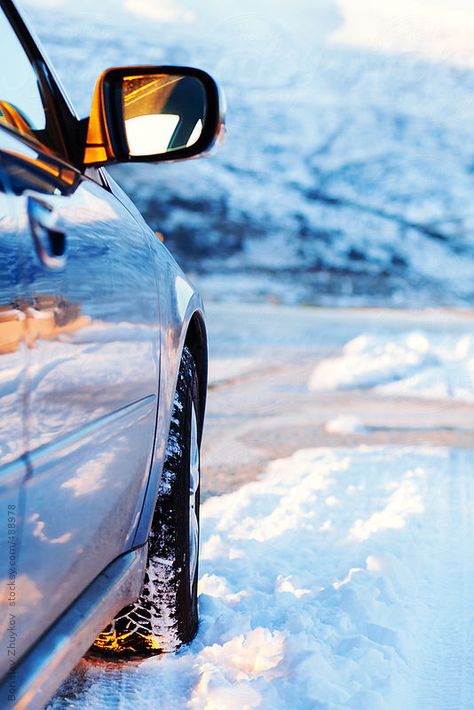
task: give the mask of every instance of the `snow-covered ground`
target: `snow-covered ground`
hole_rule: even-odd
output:
[[[82,116],[88,113],[95,77],[107,66],[131,63],[195,64],[214,73],[228,95],[228,140],[222,151],[210,160],[177,165],[117,167],[114,172],[142,208],[153,227],[162,231],[188,270],[195,273],[205,293],[215,298],[278,299],[284,302],[339,303],[474,304],[473,172],[474,74],[473,18],[471,0],[294,0],[231,0],[227,2],[178,0],[22,0]]]
[[[209,499],[202,508],[203,532],[200,590],[201,625],[197,639],[177,655],[151,659],[141,663],[117,664],[83,661],[49,710],[69,708],[107,709],[204,708],[211,710],[346,708],[365,710],[383,708],[472,708],[474,701],[474,590],[474,503],[473,452],[451,450],[362,447],[354,449],[306,449],[271,464],[262,478],[229,495]]]
[[[209,304],[212,379],[204,456],[204,492],[220,488],[215,482],[224,468],[226,495],[207,497],[202,509],[202,552],[199,585],[201,625],[195,641],[177,654],[124,664],[83,659],[47,709],[172,710],[328,709],[463,710],[474,706],[474,409],[460,388],[434,401],[418,386],[408,392],[407,352],[429,351],[432,355],[417,360],[415,371],[421,382],[435,362],[442,383],[448,358],[455,357],[460,373],[471,361],[472,313],[345,310]],[[355,350],[359,353],[353,381],[338,377],[344,361]],[[375,385],[393,379],[395,373],[406,379],[403,396]],[[324,369],[327,389],[310,389],[311,375]],[[370,363],[382,359],[368,380],[364,360],[371,347]]]
[[[472,337],[474,330],[473,313],[442,310],[409,311],[374,309],[340,309],[280,306],[269,304],[207,304],[210,333],[210,390],[203,455],[206,462],[206,495],[229,492],[263,470],[270,460],[289,456],[298,449],[319,446],[395,445],[404,446],[423,445],[472,447],[474,426]]]

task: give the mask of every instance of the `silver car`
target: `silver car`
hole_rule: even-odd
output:
[[[91,644],[93,653],[135,657],[173,649],[191,640],[197,629],[197,588],[199,525],[199,453],[206,397],[207,363],[206,329],[201,299],[163,244],[104,168],[108,163],[178,160],[209,152],[223,125],[218,87],[204,71],[181,67],[132,67],[107,70],[97,81],[89,118],[79,119],[12,0],[0,0],[0,395],[1,411],[0,462],[2,619],[0,708],[40,708]]]

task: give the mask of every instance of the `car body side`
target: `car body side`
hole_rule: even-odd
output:
[[[16,703],[23,703],[20,707],[33,707],[59,684],[67,671],[94,639],[95,635],[123,605],[131,602],[139,593],[146,560],[146,544],[154,509],[164,459],[177,376],[183,347],[188,344],[198,367],[203,419],[207,381],[207,341],[203,305],[199,295],[163,244],[145,223],[138,210],[103,168],[87,171],[88,176],[80,176],[80,181],[87,183],[86,188],[101,195],[119,210],[125,210],[149,249],[148,257],[154,266],[155,296],[157,318],[156,352],[152,366],[156,368],[155,405],[153,412],[153,424],[147,431],[144,475],[136,485],[136,511],[131,525],[125,530],[121,541],[117,540],[117,558],[107,560],[107,564],[93,580],[86,576],[76,587],[74,599],[69,600],[66,608],[60,608],[57,618],[52,619],[45,615],[43,633],[36,633],[29,644],[14,658],[17,688]],[[47,61],[10,0],[2,0],[2,5],[33,55],[48,68],[52,92],[61,122],[65,144],[72,146],[83,128]],[[28,449],[21,451],[10,463],[20,462],[24,467],[22,488],[31,482],[31,468],[40,467],[43,450],[39,444],[37,464]],[[9,203],[14,193],[8,174],[8,161],[19,160],[14,150],[3,150],[0,156],[0,175]],[[59,543],[61,537],[46,540],[48,531],[41,525],[43,521],[30,515],[33,541]],[[85,503],[90,508],[101,503],[108,490],[99,487],[89,492]],[[82,622],[70,625],[70,633],[76,638],[65,638],[64,621],[82,616]],[[72,149],[63,165],[66,172],[77,157]],[[37,684],[35,697],[31,696],[34,676]],[[62,656],[55,641],[62,637]],[[69,490],[78,492],[77,486],[69,480]],[[78,546],[77,565],[81,566],[81,552]],[[31,372],[25,379],[27,388],[32,380]],[[60,442],[72,443],[68,433]],[[35,352],[31,342],[25,346],[29,352]],[[16,225],[22,222],[15,214],[12,222]],[[107,222],[107,215],[99,215],[99,221]],[[49,341],[55,341],[55,333],[48,335]],[[23,402],[30,394],[26,392],[22,394]],[[0,693],[9,692],[3,684]],[[13,142],[20,140],[17,136],[11,136]],[[76,230],[79,237],[81,227],[80,223]],[[59,551],[61,545],[57,544],[54,549]],[[87,431],[87,424],[79,433]],[[126,321],[125,315],[117,320]],[[39,313],[35,303],[34,313]],[[59,339],[65,337],[64,329]],[[3,127],[1,133],[9,133]],[[29,692],[29,701],[24,699]],[[60,488],[68,484],[63,481]]]
[[[160,304],[160,328],[161,332],[160,345],[160,369],[156,433],[153,449],[152,463],[143,500],[143,505],[131,548],[138,547],[146,543],[151,524],[166,451],[166,447],[179,367],[184,346],[188,345],[196,364],[200,387],[201,425],[204,421],[207,394],[208,372],[208,341],[204,306],[200,294],[181,269],[169,251],[145,222],[140,212],[126,194],[104,169],[101,169],[114,195],[123,203],[150,234],[156,254],[155,264],[160,263],[160,268],[157,272],[158,296]]]

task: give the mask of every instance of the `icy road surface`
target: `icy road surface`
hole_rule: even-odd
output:
[[[202,550],[200,580],[201,627],[194,642],[180,653],[122,665],[83,659],[50,704],[48,709],[136,710],[196,708],[210,710],[346,708],[373,709],[470,708],[474,706],[474,410],[469,394],[473,392],[472,313],[326,310],[244,306],[223,307],[211,304],[208,310],[211,338],[211,384],[205,453],[206,500],[202,509]],[[437,386],[452,375],[451,360],[464,377],[462,391]],[[354,357],[355,337],[359,345],[359,360],[351,362],[353,381],[339,379],[344,358]],[[326,372],[326,388],[320,388],[315,373]],[[361,379],[372,361],[371,381]],[[390,391],[389,384],[404,383],[399,391]],[[437,380],[429,390],[433,376],[432,367],[437,368]],[[329,379],[332,361],[336,375]],[[411,370],[406,369],[415,349]]]

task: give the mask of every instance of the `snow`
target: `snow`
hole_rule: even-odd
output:
[[[333,41],[393,53],[413,53],[435,61],[457,65],[461,67],[474,66],[474,53],[472,39],[474,32],[474,18],[469,0],[454,0],[449,3],[449,12],[446,11],[447,5],[439,1],[430,2],[426,0],[397,0],[397,18],[394,17],[393,6],[390,2],[380,3],[375,0],[360,0],[356,3],[350,0],[338,0],[344,19],[343,26],[333,35]],[[403,22],[395,20],[403,18]]]
[[[391,0],[387,2],[337,0],[299,0],[291,4],[266,0],[223,3],[211,0],[197,4],[187,0],[82,0],[23,0],[35,26],[82,116],[88,113],[95,79],[106,66],[137,63],[190,64],[209,70],[221,82],[228,99],[228,141],[211,160],[160,166],[118,166],[113,172],[196,279],[206,295],[216,298],[276,299],[286,303],[433,305],[472,305],[474,297],[473,186],[474,55],[472,39],[472,9],[468,0]]]
[[[474,526],[469,511],[474,503],[472,476],[473,453],[429,448],[362,447],[336,450],[325,448],[300,450],[290,457],[272,462],[261,478],[231,494],[209,499],[202,507],[203,538],[200,584],[201,625],[196,640],[180,653],[124,665],[83,660],[61,695],[51,702],[49,709],[84,707],[95,710],[106,707],[135,708],[200,708],[208,710],[266,708],[364,708],[469,708],[474,694],[474,675],[467,670],[473,660],[468,628],[474,612],[474,598],[466,592],[474,574]],[[73,694],[77,678],[83,679],[80,695]],[[120,686],[120,700],[113,695]]]
[[[244,357],[223,357],[219,358],[211,358],[209,365],[209,386],[217,385],[223,382],[240,377],[249,372],[254,368],[258,361],[252,358]]]
[[[325,429],[328,433],[342,434],[357,433],[365,433],[367,430],[362,421],[357,417],[349,415],[341,415],[326,422]]]
[[[474,337],[472,330],[461,335],[428,334],[422,331],[411,331],[394,337],[393,333],[363,334],[349,341],[342,349],[343,354],[325,359],[316,366],[310,378],[309,387],[314,390],[363,388],[373,388],[376,392],[388,395],[434,399],[453,399],[474,403]]]
[[[304,303],[438,305],[472,306],[474,301],[473,180],[473,71],[472,14],[468,0],[336,1],[242,0],[238,3],[125,0],[24,0],[30,16],[82,116],[88,113],[95,77],[108,66],[132,63],[190,64],[206,68],[224,85],[229,105],[227,144],[212,160],[179,165],[115,168],[114,173],[207,294],[221,300],[244,299]],[[178,653],[126,665],[84,659],[49,706],[50,710],[154,709],[339,708],[370,709],[472,708],[474,693],[472,621],[474,617],[474,505],[473,452],[453,449],[366,445],[348,449],[306,448],[270,463],[259,479],[228,495],[207,499],[202,508],[202,557],[200,571],[200,628],[194,643]],[[474,401],[474,343],[471,328],[441,312],[432,324],[427,314],[347,313],[343,323],[330,312],[248,307],[237,334],[227,324],[236,304],[223,309],[222,333],[211,368],[211,384],[242,377],[273,361],[269,355],[297,345],[324,351],[309,380],[313,392],[366,389],[385,397],[439,400],[443,405]],[[329,434],[371,434],[361,418],[339,413],[323,425]],[[249,449],[243,437],[238,453]]]
[[[226,402],[221,415],[238,437],[229,444],[221,430],[214,434],[242,465],[251,445],[246,430],[238,430],[238,418],[246,415],[231,393],[257,401],[252,434],[262,436],[269,415],[274,448],[283,434],[274,415],[283,411],[289,440],[298,426],[313,425],[310,442],[320,436],[318,426],[355,444],[352,448],[295,445],[292,453],[263,464],[256,479],[225,495],[208,498],[201,507],[202,535],[199,588],[200,626],[194,642],[177,653],[121,664],[85,657],[50,703],[47,710],[156,710],[292,709],[417,710],[421,708],[469,710],[474,699],[474,647],[472,640],[474,557],[474,450],[441,446],[449,432],[451,442],[468,441],[473,411],[466,404],[473,354],[472,313],[339,310],[296,307],[210,304],[208,310],[212,378],[207,437],[216,414],[214,396]],[[329,398],[321,389],[309,392],[306,381],[318,360],[316,386],[370,388],[380,395],[382,418],[371,410],[365,392],[354,410],[355,395]],[[401,386],[414,399],[433,394],[434,377],[442,383],[449,373],[451,393],[442,403],[423,401],[410,418],[410,406],[396,403],[386,389]],[[303,364],[305,409],[297,386],[285,411],[281,404],[281,365],[289,361],[295,385],[295,364]],[[263,369],[276,368],[276,380],[270,379],[268,400],[258,387]],[[392,427],[388,444],[374,445],[385,426]],[[408,428],[412,443],[430,441],[417,446],[401,444]],[[423,430],[416,435],[421,410]]]

